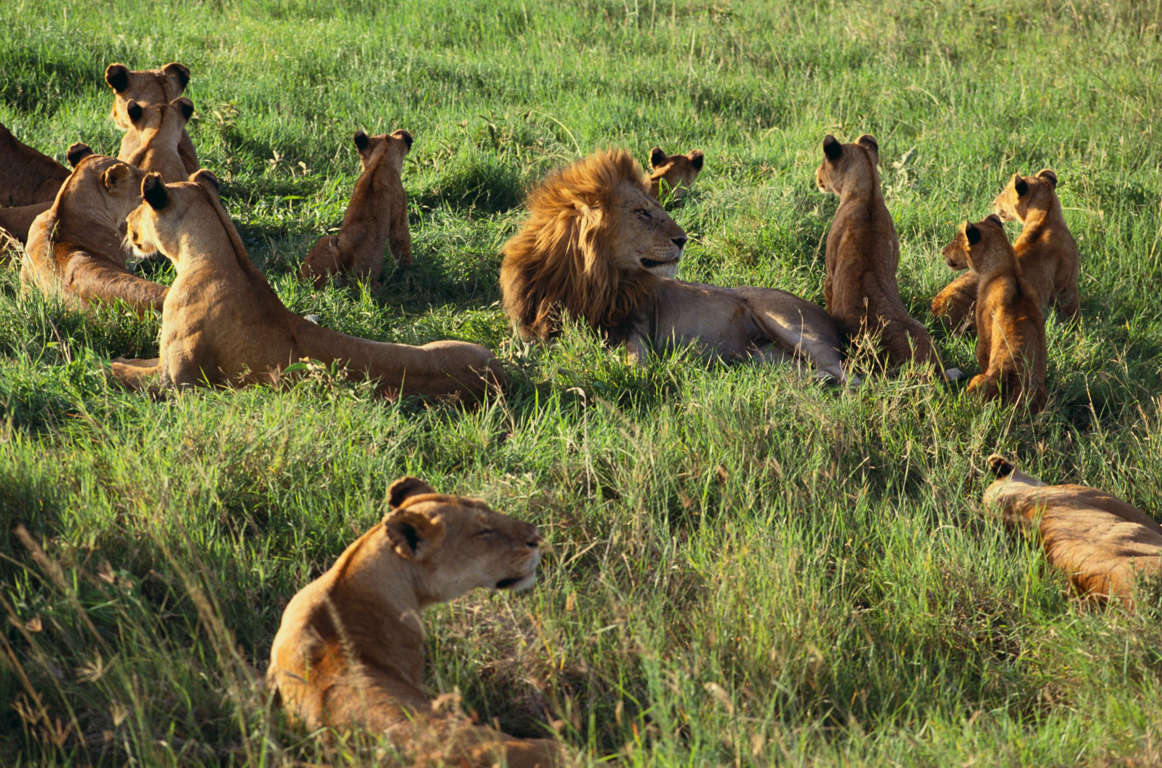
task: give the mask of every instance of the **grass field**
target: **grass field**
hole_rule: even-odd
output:
[[[1100,486],[1147,510],[1162,510],[1162,199],[1162,3],[1155,1],[864,2],[419,0],[413,3],[8,1],[0,11],[0,120],[22,140],[60,159],[76,139],[113,154],[119,141],[102,72],[114,60],[142,69],[179,59],[191,68],[192,137],[205,167],[215,171],[250,254],[288,306],[343,331],[386,340],[468,339],[496,349],[513,377],[508,394],[473,411],[374,400],[366,388],[315,374],[279,389],[194,391],[156,401],[121,392],[104,378],[110,357],[155,355],[159,323],[110,308],[84,317],[20,291],[15,268],[0,271],[0,761],[16,765],[362,764],[383,749],[356,739],[331,744],[287,725],[258,684],[284,603],[382,515],[387,484],[406,472],[538,524],[552,545],[535,591],[523,596],[477,593],[427,613],[430,689],[462,692],[464,708],[518,736],[558,732],[580,762],[637,765],[1154,765],[1162,761],[1162,598],[1148,599],[1139,614],[1083,610],[1037,550],[979,510],[985,456],[1003,450],[1044,480]],[[980,219],[1011,174],[1051,167],[1082,257],[1082,321],[1048,321],[1050,405],[1035,418],[906,376],[839,392],[779,368],[707,366],[680,352],[639,369],[578,328],[544,349],[516,342],[498,302],[499,249],[521,221],[524,190],[550,170],[602,146],[706,151],[706,170],[674,217],[692,236],[680,274],[685,279],[776,286],[822,302],[823,242],[836,202],[814,189],[823,135],[878,137],[884,193],[901,237],[900,291],[912,314],[933,328],[927,302],[951,276],[938,254],[963,218]],[[359,165],[350,134],[400,128],[417,137],[404,171],[417,266],[389,274],[381,291],[313,290],[293,273],[316,237],[339,223]],[[945,362],[975,373],[973,340],[935,333]],[[44,552],[30,551],[12,531],[21,522]]]

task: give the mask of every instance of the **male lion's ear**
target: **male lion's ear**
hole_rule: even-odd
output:
[[[693,150],[690,155],[690,160],[692,165],[695,169],[700,171],[702,169],[704,162],[704,156],[702,150]]]
[[[826,157],[833,161],[837,160],[842,153],[842,146],[838,140],[831,134],[827,134],[823,141],[823,150]]]
[[[446,528],[442,517],[437,515],[431,516],[412,509],[407,510],[392,510],[383,520],[385,531],[396,553],[405,558],[420,561],[425,560],[441,545],[446,533]]]
[[[124,183],[131,175],[131,170],[129,166],[122,162],[117,162],[106,169],[102,175],[102,182],[106,189],[111,191],[120,184]]]
[[[966,221],[964,227],[966,238],[970,245],[975,245],[981,241],[981,234],[976,225]]]
[[[143,199],[155,210],[162,210],[168,205],[168,193],[164,183],[160,174],[156,172],[151,172],[143,179],[142,184],[141,191]]]
[[[143,107],[135,100],[131,99],[126,103],[126,110],[130,120],[135,124],[140,121],[144,111]]]
[[[168,78],[175,80],[179,86],[179,91],[185,89],[190,79],[190,71],[185,65],[177,62],[172,62],[165,65],[162,70],[164,75]]]
[[[360,152],[366,149],[369,143],[369,139],[367,135],[364,131],[360,130],[354,134],[353,139],[355,145]]]
[[[195,172],[188,177],[188,180],[193,182],[217,195],[220,195],[220,182],[216,175],[210,171],[203,168]]]
[[[113,63],[108,66],[105,72],[105,79],[107,83],[115,92],[120,93],[128,87],[129,81],[129,70],[125,65],[118,63]]]
[[[1037,173],[1037,176],[1048,180],[1055,189],[1058,183],[1058,178],[1055,172],[1050,169],[1043,169]]]
[[[1014,174],[1014,187],[1019,197],[1026,194],[1028,190],[1028,183],[1021,177],[1017,174]]]
[[[667,162],[669,158],[665,152],[659,147],[654,146],[651,150],[650,159],[651,168],[657,168]]]
[[[397,508],[409,497],[422,494],[431,494],[437,492],[429,484],[422,480],[413,476],[406,476],[398,479],[389,486],[388,493],[388,503],[391,508]]]
[[[182,97],[172,101],[170,105],[176,105],[180,110],[185,120],[188,121],[192,116],[194,112],[194,106],[193,101],[186,97]]]
[[[69,146],[66,152],[66,157],[71,167],[75,168],[84,158],[94,153],[90,146],[82,142],[77,142]]]

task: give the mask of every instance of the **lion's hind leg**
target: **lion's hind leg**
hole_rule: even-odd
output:
[[[322,287],[330,276],[341,271],[344,266],[341,254],[338,247],[338,237],[333,235],[327,235],[318,240],[302,263],[299,273],[301,279],[313,280],[315,287]]]
[[[746,299],[760,328],[775,345],[808,361],[816,370],[816,375],[822,378],[830,378],[841,383],[858,385],[858,380],[851,381],[843,366],[843,358],[840,352],[842,341],[839,331],[832,319],[819,307],[791,294],[773,289],[757,288],[741,288],[736,291]]]

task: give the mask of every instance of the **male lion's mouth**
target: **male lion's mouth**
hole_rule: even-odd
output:
[[[643,257],[639,261],[645,269],[653,269],[664,266],[675,265],[680,259],[660,260],[655,260]]]
[[[499,580],[495,585],[495,589],[502,590],[507,589],[516,592],[524,591],[532,586],[536,580],[536,570],[522,577],[511,577]]]

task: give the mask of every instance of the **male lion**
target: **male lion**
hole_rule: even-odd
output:
[[[157,171],[165,181],[184,181],[188,176],[180,151],[181,138],[185,135],[185,127],[194,111],[194,105],[190,99],[182,97],[168,103],[148,104],[143,105],[131,99],[126,103],[126,113],[131,123],[122,140],[118,158],[146,172]]]
[[[649,193],[656,199],[663,195],[676,195],[690,188],[702,169],[704,162],[704,156],[702,150],[694,150],[686,154],[667,155],[660,147],[655,147],[651,150],[650,161],[652,171],[646,177],[646,182],[649,186]]]
[[[161,308],[166,294],[166,287],[138,277],[128,272],[123,237],[126,216],[140,202],[140,187],[145,174],[137,168],[110,157],[93,154],[87,145],[74,144],[67,153],[75,169],[62,185],[52,206],[36,218],[31,227],[20,273],[23,287],[34,286],[46,295],[59,296],[70,308],[83,309],[89,303],[122,301],[140,312]]]
[[[0,123],[0,207],[0,228],[6,231],[22,244],[26,242],[29,228],[34,218],[50,207],[62,182],[68,177],[69,171],[54,160],[17,140],[4,125]]]
[[[451,600],[477,587],[523,590],[535,583],[541,538],[535,527],[494,511],[481,501],[438,493],[423,480],[404,476],[389,487],[389,511],[382,521],[349,546],[329,570],[297,593],[288,604],[273,644],[266,679],[293,720],[302,722],[308,729],[357,727],[388,734],[399,748],[424,762],[430,760],[460,766],[490,766],[503,762],[511,768],[558,765],[563,757],[560,745],[551,739],[516,739],[491,728],[472,725],[466,718],[438,713],[424,686],[424,633],[419,614],[428,605]]]
[[[941,367],[929,333],[923,325],[909,316],[900,296],[896,276],[899,259],[899,246],[893,222],[881,192],[878,171],[878,144],[872,136],[864,134],[854,143],[842,144],[828,133],[823,142],[823,158],[815,177],[820,190],[837,195],[841,199],[826,240],[826,275],[824,289],[827,312],[846,333],[852,336],[869,335],[877,337],[886,355],[888,368],[895,368],[911,361]]]
[[[1061,205],[1056,193],[1057,175],[1051,169],[1043,169],[1034,176],[1024,177],[1014,174],[1007,186],[994,200],[994,209],[1003,221],[1020,221],[1024,227],[1013,247],[1025,278],[1033,285],[1039,296],[1042,313],[1047,315],[1050,305],[1055,305],[1063,315],[1073,318],[1079,314],[1078,272],[1079,268],[1079,251],[1065,221]],[[966,330],[970,327],[976,293],[977,274],[970,270],[947,285],[933,300],[931,307],[933,314],[947,321],[953,328]],[[959,251],[950,245],[944,254],[947,265],[957,271],[969,266],[958,257]]]
[[[822,309],[784,291],[759,287],[725,288],[673,280],[687,237],[650,194],[639,164],[624,150],[600,151],[553,174],[528,196],[529,217],[522,230],[505,244],[500,280],[505,309],[522,337],[548,339],[559,331],[562,309],[583,320],[613,345],[624,344],[632,359],[640,360],[652,349],[675,344],[694,344],[707,359],[782,361],[799,357],[836,380],[845,381],[838,331]]]
[[[475,400],[504,376],[490,351],[478,345],[459,341],[438,341],[420,347],[371,341],[338,333],[303,319],[287,310],[261,273],[251,263],[235,228],[219,201],[217,179],[204,169],[183,182],[165,185],[158,173],[149,173],[140,184],[142,202],[127,218],[128,237],[137,252],[148,255],[160,251],[172,261],[177,275],[163,304],[159,359],[114,361],[111,374],[130,387],[141,387],[157,373],[162,386],[187,386],[197,384],[241,384],[274,380],[284,367],[303,358],[342,363],[350,376],[377,381],[381,394],[455,395]]]
[[[400,266],[412,264],[410,233],[407,220],[407,196],[401,181],[402,163],[413,143],[413,136],[406,130],[397,130],[392,133],[370,137],[363,130],[354,133],[354,143],[359,153],[363,170],[356,183],[339,234],[320,237],[300,268],[300,277],[313,280],[317,287],[321,287],[330,275],[344,272],[377,283],[383,270],[384,246],[389,243],[391,252]]]
[[[1046,398],[1046,349],[1043,318],[1036,289],[1024,276],[998,216],[992,215],[977,223],[963,222],[950,248],[956,248],[979,277],[977,299],[975,303],[978,334],[976,353],[980,373],[969,382],[968,391],[986,398],[1002,397],[1007,403],[1025,402],[1032,413],[1040,410]]]
[[[1079,485],[1046,485],[1038,479],[1016,469],[1010,461],[999,455],[991,455],[988,460],[990,469],[997,478],[986,491],[983,499],[986,506],[1000,509],[1005,523],[1036,534],[1050,564],[1065,572],[1078,592],[1101,603],[1113,598],[1131,609],[1140,577],[1162,573],[1162,527],[1151,517],[1127,503],[1103,491]]]
[[[134,71],[119,63],[110,64],[105,71],[105,80],[115,94],[112,110],[112,118],[117,126],[128,132],[134,125],[128,114],[128,105],[131,100],[143,104],[168,104],[181,95],[190,79],[189,69],[183,64],[172,62],[159,69]],[[183,125],[178,150],[187,174],[195,172],[200,166],[192,142]],[[123,140],[119,154],[131,154],[137,150]]]

